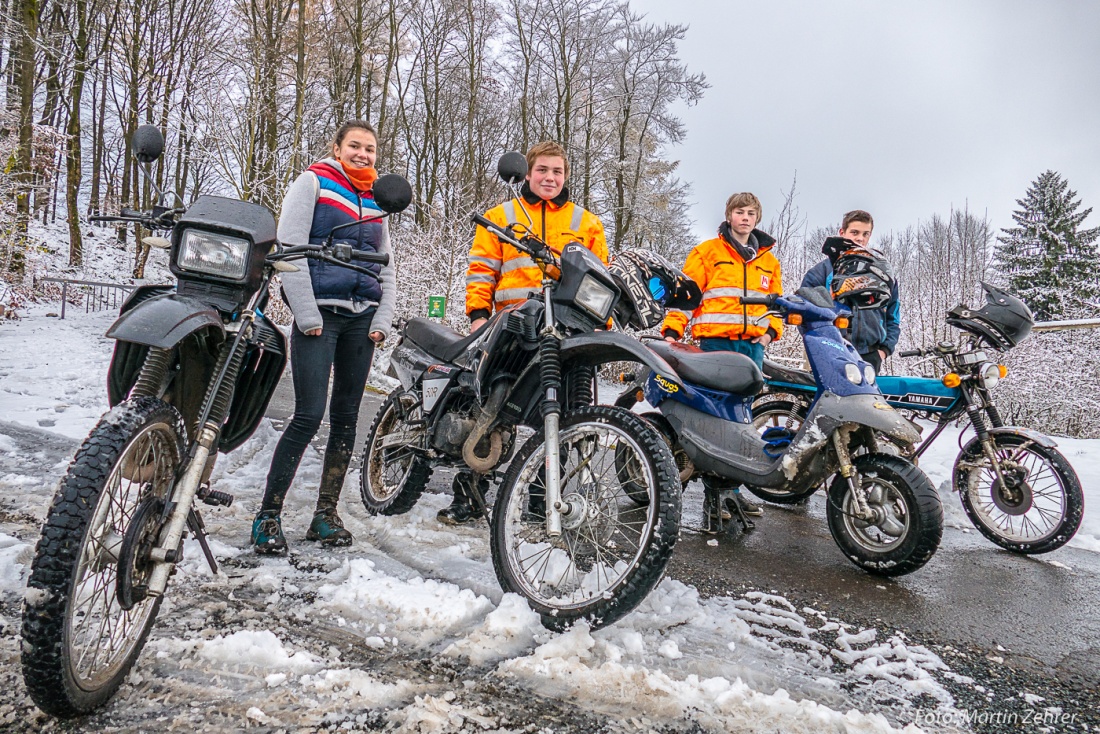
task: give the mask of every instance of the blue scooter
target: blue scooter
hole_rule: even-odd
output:
[[[804,419],[795,431],[778,426],[761,433],[753,421],[751,404],[764,385],[763,375],[751,358],[732,352],[708,352],[680,343],[647,339],[647,346],[672,365],[684,383],[676,386],[647,371],[615,403],[629,408],[644,398],[657,412],[642,414],[662,429],[678,457],[682,480],[705,477],[717,485],[759,487],[791,494],[811,493],[831,475],[835,475],[828,492],[827,517],[834,540],[850,560],[867,571],[884,576],[904,575],[922,567],[936,551],[942,536],[943,516],[940,498],[926,476],[909,459],[877,451],[878,436],[913,445],[920,439],[916,427],[887,404],[875,383],[874,371],[843,338],[839,329],[849,312],[835,306],[825,288],[801,288],[794,297],[742,297],[745,305],[763,305],[801,329],[817,390]]]

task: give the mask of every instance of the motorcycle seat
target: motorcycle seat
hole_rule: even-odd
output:
[[[430,355],[439,359],[444,362],[453,362],[477,338],[481,330],[467,336],[460,333],[448,326],[423,318],[412,318],[406,323],[403,336]]]
[[[752,359],[742,354],[734,352],[707,352],[693,346],[675,342],[653,340],[647,342],[649,348],[664,359],[685,381],[702,387],[745,395],[754,395],[760,392],[764,383],[763,375]]]
[[[816,390],[816,384],[811,372],[795,369],[785,367],[765,357],[763,367],[763,373],[766,379],[795,385],[802,385],[812,389]]]

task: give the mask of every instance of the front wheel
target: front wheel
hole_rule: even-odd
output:
[[[853,458],[853,464],[859,476],[872,517],[861,517],[848,480],[839,474],[835,476],[828,493],[827,516],[830,530],[836,543],[851,561],[868,572],[885,576],[897,576],[910,573],[922,567],[937,550],[943,531],[943,513],[941,501],[930,481],[923,472],[906,460],[887,454],[863,454]]]
[[[1062,547],[1075,535],[1081,523],[1084,507],[1083,493],[1078,477],[1065,457],[1055,449],[1042,446],[1023,436],[999,434],[991,437],[1004,481],[1000,481],[977,440],[955,463],[954,487],[970,520],[987,539],[1008,550],[1023,554],[1042,554]]]
[[[420,417],[419,404],[412,404],[406,393],[394,392],[384,401],[373,421],[365,445],[360,478],[360,493],[367,512],[373,515],[399,515],[407,512],[416,504],[426,487],[432,472],[432,465],[415,444],[418,440],[416,433],[424,429],[411,426],[403,417]]]
[[[163,503],[168,500],[184,455],[182,418],[173,407],[155,398],[145,397],[120,403],[100,420],[78,451],[50,506],[31,568],[22,621],[22,669],[27,690],[39,709],[64,719],[85,714],[105,703],[120,687],[141,650],[159,609],[162,598],[148,595],[145,585],[153,566],[149,556],[159,534]]]
[[[638,416],[617,408],[595,406],[580,408],[564,416],[560,429],[560,447],[562,499],[569,509],[562,516],[562,534],[552,538],[546,531],[544,496],[545,437],[541,430],[524,443],[511,463],[498,493],[492,517],[491,548],[494,568],[503,590],[523,595],[548,628],[558,630],[584,618],[595,628],[611,624],[633,610],[660,580],[678,535],[681,497],[680,484],[672,454],[660,433]],[[640,491],[646,494],[644,503],[638,503]]]

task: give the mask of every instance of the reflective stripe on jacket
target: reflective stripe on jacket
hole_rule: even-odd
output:
[[[481,310],[491,311],[525,299],[528,293],[541,287],[542,274],[529,256],[504,243],[482,227],[477,227],[469,257],[466,284],[466,314]],[[532,205],[522,199],[512,199],[486,212],[485,217],[501,226],[514,225],[517,236],[530,231],[545,242],[557,254],[570,242],[580,242],[607,264],[608,252],[603,227],[598,217],[576,204],[566,201],[560,205],[545,200]]]
[[[703,293],[702,303],[692,312],[670,309],[662,326],[683,337],[687,323],[692,320],[692,337],[754,338],[765,334],[770,326],[778,339],[783,334],[783,322],[779,317],[766,315],[767,307],[760,305],[743,305],[739,299],[744,296],[762,296],[770,294],[782,294],[781,266],[772,251],[776,240],[758,230],[753,231],[760,245],[755,257],[746,262],[735,249],[720,236],[695,246],[688,257],[682,272],[698,283]]]

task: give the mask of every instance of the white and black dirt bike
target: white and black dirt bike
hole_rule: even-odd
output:
[[[217,573],[197,504],[228,506],[233,496],[210,488],[209,479],[218,453],[228,453],[243,444],[258,426],[285,366],[287,350],[282,332],[262,313],[274,272],[296,269],[289,261],[308,257],[360,271],[357,261],[384,264],[389,258],[345,244],[284,247],[277,242],[275,218],[267,207],[228,198],[201,195],[190,207],[129,211],[102,220],[137,223],[150,230],[170,230],[170,238],[147,238],[147,244],[171,248],[170,266],[176,285],[142,286],[128,298],[106,336],[117,341],[108,376],[110,409],[80,446],[50,505],[32,563],[22,618],[22,669],[26,687],[34,703],[47,713],[66,718],[86,714],[107,702],[127,677],[155,621],[188,531],[197,539],[212,570]],[[411,202],[410,184],[398,176],[386,175],[374,183],[374,199],[385,212],[399,212]],[[163,152],[163,136],[149,124],[137,129],[132,142],[136,158],[147,166]]]
[[[365,444],[361,476],[361,496],[369,513],[392,515],[406,512],[418,501],[435,467],[452,467],[473,473],[472,500],[489,516],[493,565],[503,589],[523,595],[548,628],[560,629],[582,618],[595,627],[610,624],[631,611],[661,579],[679,532],[680,486],[670,449],[659,433],[640,417],[615,407],[593,405],[594,367],[613,360],[640,361],[672,384],[680,381],[675,371],[662,359],[626,335],[605,330],[611,316],[631,318],[632,302],[608,266],[580,243],[568,244],[557,254],[521,223],[504,228],[477,214],[473,221],[534,262],[543,273],[542,286],[522,302],[500,310],[469,336],[424,318],[408,320],[391,357],[391,372],[401,383],[379,409]],[[501,158],[497,171],[513,187],[527,174],[524,156],[511,152]],[[490,513],[482,490],[483,480],[501,481]],[[615,462],[616,452],[631,455],[633,472],[626,477]],[[520,427],[536,431],[512,455]],[[628,490],[645,494],[644,505],[630,499]]]

